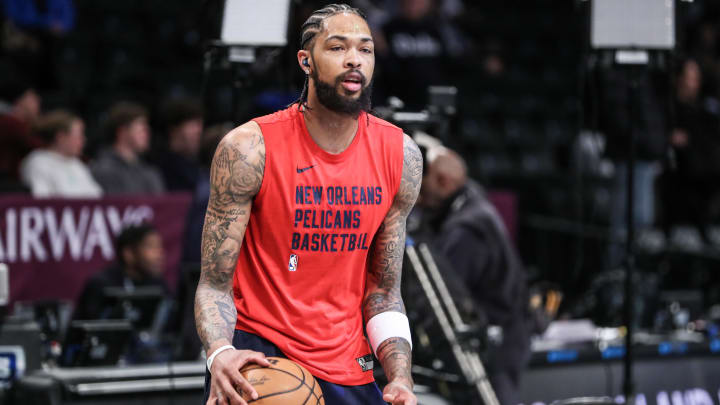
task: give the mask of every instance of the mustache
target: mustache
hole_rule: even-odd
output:
[[[354,69],[346,72],[338,76],[335,80],[335,84],[338,85],[344,81],[345,81],[347,77],[351,74],[355,74],[359,75],[361,81],[361,85],[364,89],[367,83],[367,80],[365,76],[360,70]]]

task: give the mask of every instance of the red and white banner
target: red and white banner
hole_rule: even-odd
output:
[[[191,200],[190,194],[176,193],[159,196],[132,196],[112,197],[96,200],[66,199],[36,199],[22,195],[0,196],[0,263],[7,263],[10,272],[10,302],[43,299],[75,299],[79,294],[87,278],[93,274],[100,271],[115,259],[115,238],[125,226],[147,222],[152,223],[162,236],[166,255],[166,279],[170,288],[174,289],[177,279],[188,208]]]

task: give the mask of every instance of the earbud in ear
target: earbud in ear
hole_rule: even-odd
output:
[[[307,67],[310,67],[309,63],[307,58],[303,59],[303,60],[302,64]]]

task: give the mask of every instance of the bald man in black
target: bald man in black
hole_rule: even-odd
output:
[[[491,351],[488,367],[488,374],[501,404],[520,404],[518,395],[519,377],[529,358],[528,303],[525,271],[504,225],[494,206],[489,202],[482,187],[468,177],[465,161],[455,152],[440,145],[427,149],[425,171],[418,205],[422,206],[427,227],[432,235],[433,250],[443,255],[450,265],[447,271],[451,271],[464,282],[478,307],[486,316],[490,324],[502,326],[503,330],[503,343]]]

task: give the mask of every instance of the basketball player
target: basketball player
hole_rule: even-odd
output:
[[[308,77],[300,100],[285,110],[249,122],[228,133],[217,148],[211,171],[211,192],[203,231],[201,276],[196,295],[195,310],[197,329],[208,357],[206,404],[246,404],[238,391],[257,399],[257,393],[238,371],[248,362],[268,366],[265,356],[285,356],[307,368],[320,383],[326,404],[417,404],[412,391],[410,330],[400,294],[401,269],[405,239],[405,220],[417,197],[422,176],[422,159],[416,144],[398,128],[368,114],[375,57],[372,37],[362,12],[349,6],[332,4],[314,12],[302,27],[301,49],[297,53],[298,64]],[[382,365],[389,382],[382,393],[373,381],[373,352]],[[364,337],[363,324],[369,339]]]

